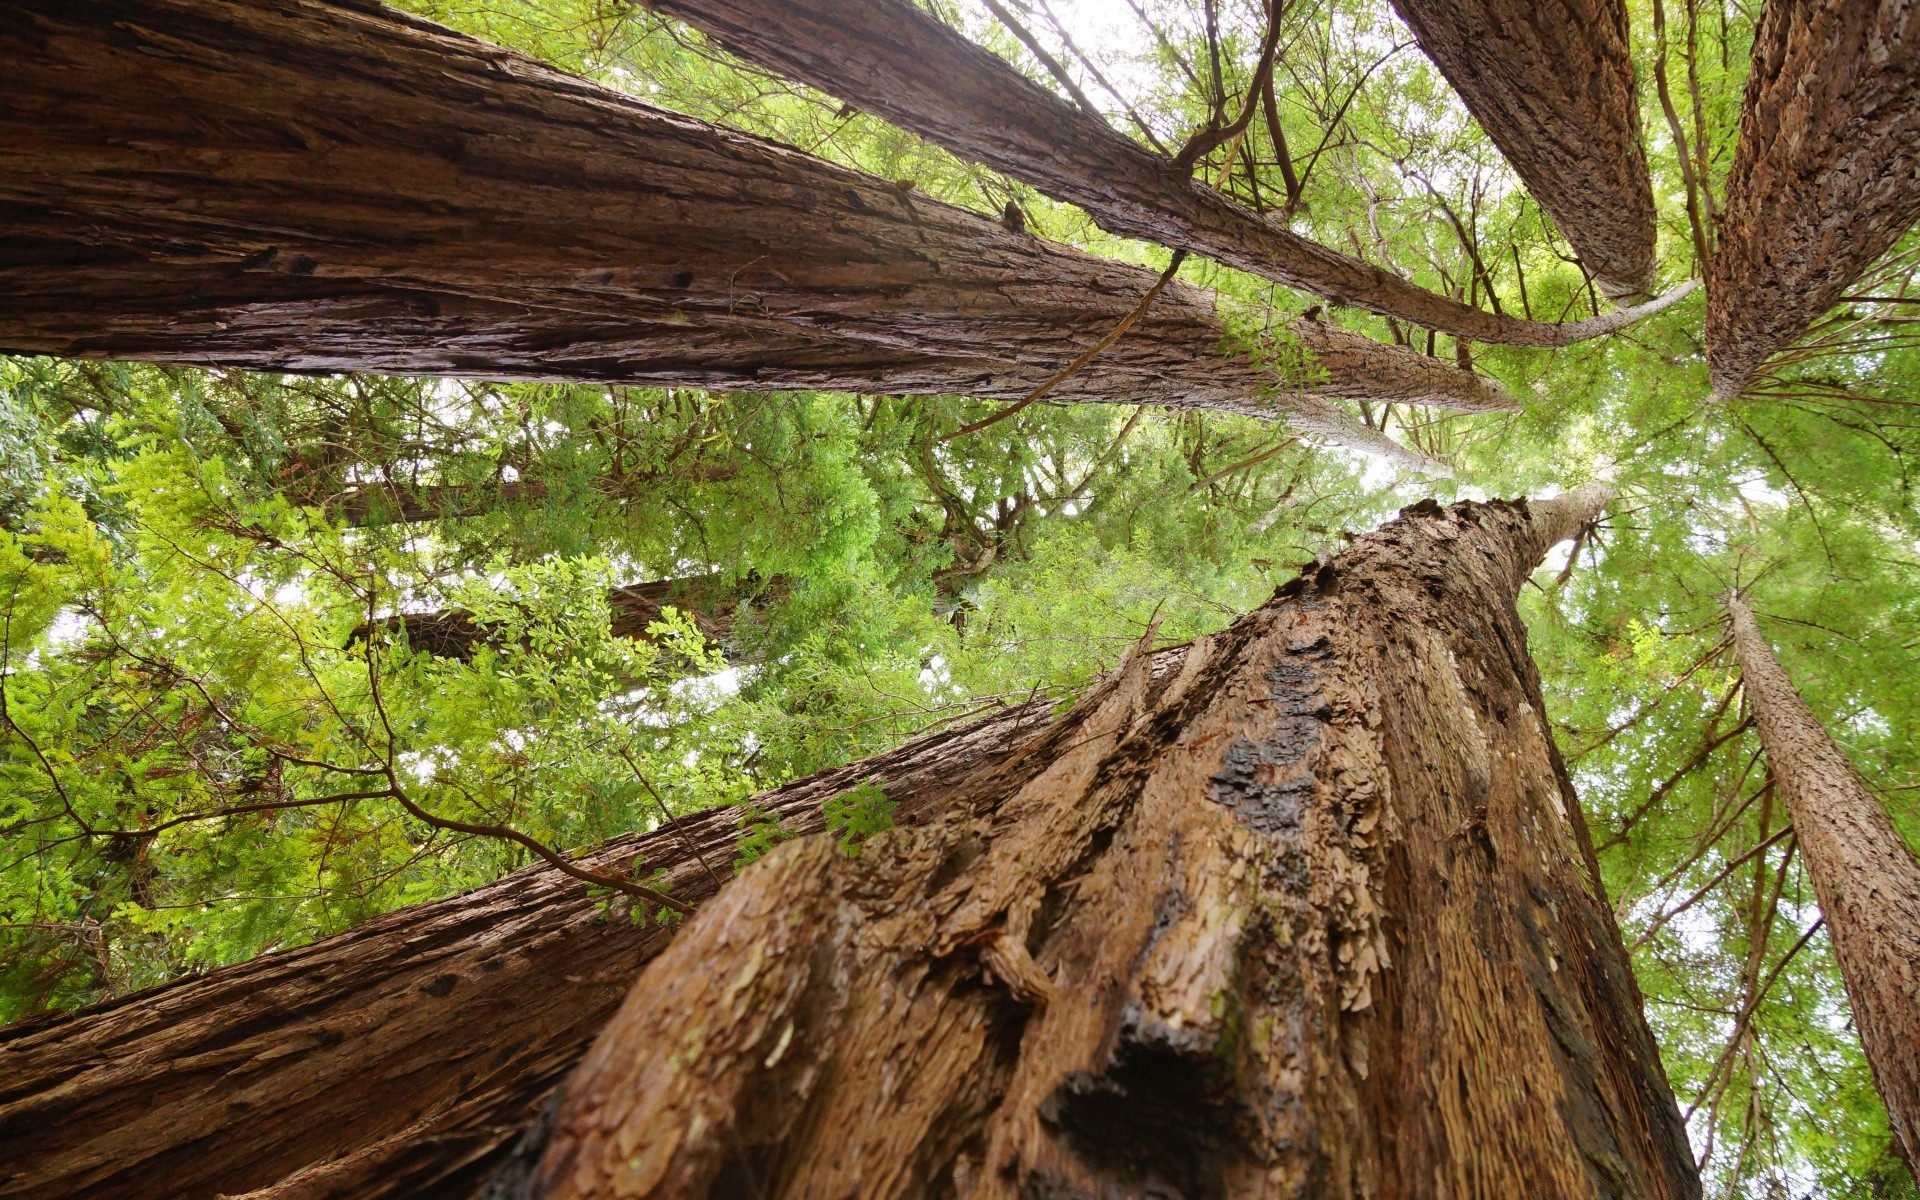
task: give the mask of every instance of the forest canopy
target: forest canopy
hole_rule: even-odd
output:
[[[337,933],[385,912],[462,893],[520,867],[696,813],[1036,698],[1064,708],[1138,645],[1173,646],[1221,630],[1299,572],[1415,501],[1558,495],[1595,478],[1614,487],[1612,515],[1554,554],[1520,599],[1559,754],[1570,772],[1709,1196],[1912,1197],[1785,809],[1770,780],[1727,627],[1726,594],[1744,593],[1797,689],[1914,846],[1920,839],[1920,513],[1909,471],[1920,446],[1919,242],[1908,232],[1741,385],[1709,369],[1705,291],[1567,346],[1510,344],[1435,331],[1365,303],[1338,304],[1212,256],[1109,233],[1112,222],[732,53],[688,24],[624,0],[411,0],[402,8],[668,110],[769,139],[893,184],[904,207],[941,202],[1212,297],[1224,345],[1271,379],[1266,416],[1138,394],[1089,397],[774,391],[235,368],[17,354],[0,364],[0,1020],[66,1012]],[[1629,3],[1631,59],[1657,238],[1644,293],[1600,280],[1385,0],[1284,0],[1275,11],[1241,0],[932,0],[926,11],[1044,88],[1159,154],[1191,150],[1192,179],[1274,227],[1391,273],[1464,310],[1551,325],[1596,318],[1707,276],[1723,236],[1760,5],[1716,0]],[[1328,401],[1340,424],[1286,421],[1284,396],[1326,395],[1339,367],[1320,325],[1480,378],[1472,405],[1425,393]],[[828,814],[849,852],[891,822],[877,789]],[[582,884],[632,920],[675,919],[600,881]],[[739,842],[742,865],[783,836],[770,816]],[[1232,137],[1193,138],[1245,113]]]

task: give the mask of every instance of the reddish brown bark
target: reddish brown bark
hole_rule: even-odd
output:
[[[339,370],[1020,398],[1113,328],[1154,284],[1154,272],[1048,245],[966,212],[776,145],[651,108],[516,55],[379,7],[304,0],[7,0],[0,4],[0,50],[9,64],[0,117],[0,342],[13,351],[323,371]],[[1374,342],[1368,356],[1393,369],[1290,382],[1221,347],[1224,330],[1205,294],[1174,284],[1123,339],[1053,391],[1053,399],[1166,403],[1282,417],[1322,436],[1413,459],[1321,398],[1339,395],[1482,408],[1512,405],[1497,387],[1439,362]]]
[[[1021,750],[1023,786],[956,776],[949,817],[872,840],[852,863],[823,837],[782,847],[709,904],[647,972],[571,1080],[533,1194],[558,1197],[849,1196],[1696,1197],[1699,1187],[1565,772],[1554,753],[1513,597],[1549,545],[1575,532],[1601,499],[1590,491],[1559,502],[1414,507],[1217,637],[1198,641],[1170,677],[1133,664],[1078,707],[1081,735]]]
[[[1485,312],[1419,287],[1390,272],[1312,242],[1239,206],[1113,129],[1099,117],[1061,99],[904,0],[647,0],[650,6],[705,30],[741,56],[850,102],[968,158],[1030,184],[1049,196],[1078,205],[1110,232],[1199,251],[1230,265],[1333,300],[1475,341],[1558,347],[1616,330],[1689,294],[1691,283],[1649,304],[1584,321],[1552,325]],[[1647,240],[1632,292],[1650,286],[1653,225],[1650,189],[1635,127],[1628,130],[1637,168]],[[1586,167],[1578,179],[1552,181],[1555,196],[1574,193],[1595,171]],[[1600,196],[1589,205],[1597,212],[1608,200]],[[1632,91],[1630,66],[1626,75],[1627,99]]]
[[[1729,602],[1737,656],[1772,778],[1788,806],[1799,848],[1824,916],[1870,1066],[1909,1165],[1920,1170],[1920,861],[1892,825],[1884,808],[1818,722],[1780,666],[1745,600],[1735,596]]]
[[[1719,242],[1708,272],[1707,350],[1715,395],[1738,395],[1767,358],[1800,337],[1920,216],[1920,8],[1890,0],[1767,0],[1756,34],[1734,162],[1727,176]]]
[[[50,1200],[162,1200],[246,1193],[255,1199],[464,1197],[474,1195],[673,929],[603,916],[582,885],[545,866],[526,869],[461,897],[395,912],[335,937],[127,997],[69,1017],[31,1021],[0,1030],[0,1196]],[[820,801],[866,780],[880,780],[906,822],[942,808],[949,781],[1033,738],[1071,736],[1071,725],[1050,724],[1043,700],[769,792],[760,801],[795,830],[818,830]],[[724,878],[731,873],[739,810],[719,809],[681,820],[677,829],[617,840],[580,860],[593,869],[665,868],[676,896],[700,904],[715,888],[688,843]]]
[[[1640,128],[1626,4],[1621,0],[1394,0],[1394,7],[1413,30],[1423,51],[1437,65],[1609,297],[1645,295],[1653,286],[1656,214]]]

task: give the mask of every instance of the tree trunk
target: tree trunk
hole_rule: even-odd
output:
[[[1920,1171],[1920,862],[1893,826],[1883,806],[1824,731],[1778,663],[1745,601],[1736,596],[1728,601],[1743,686],[1754,713],[1770,773],[1787,804],[1802,857],[1826,923],[1870,1066],[1909,1165]]]
[[[248,1193],[256,1199],[466,1197],[474,1194],[622,999],[641,966],[667,943],[675,929],[604,913],[581,884],[540,865],[453,899],[390,913],[337,936],[114,1001],[73,1016],[30,1021],[0,1030],[0,1197],[168,1200]],[[796,830],[818,830],[820,801],[867,780],[881,781],[905,821],[942,809],[949,779],[980,763],[997,763],[1028,739],[1072,735],[1073,724],[1048,723],[1048,701],[1041,700],[767,793],[759,801]],[[617,840],[581,860],[598,871],[666,869],[674,895],[699,904],[716,890],[700,857],[722,878],[731,873],[739,810],[719,809],[682,819],[676,828]]]
[[[1078,205],[1111,233],[1197,250],[1230,265],[1333,300],[1476,341],[1556,347],[1615,330],[1674,302],[1692,290],[1690,284],[1644,306],[1562,326],[1526,321],[1479,310],[1419,287],[1386,270],[1319,245],[1243,208],[1110,127],[1100,116],[1066,102],[945,25],[901,0],[645,0],[650,6],[710,33],[737,54],[845,100],[967,158],[1022,180],[1049,196]],[[1644,287],[1650,275],[1653,227],[1650,191],[1636,136],[1631,138],[1648,238],[1636,281]]]
[[[1195,644],[1174,676],[1156,677],[1139,659],[1079,707],[1083,735],[1021,750],[1023,787],[1002,787],[1008,768],[953,780],[949,818],[871,840],[853,862],[822,837],[783,846],[708,905],[647,972],[570,1081],[532,1194],[549,1197],[878,1196],[1694,1197],[1698,1182],[1564,769],[1553,748],[1513,597],[1542,554],[1598,510],[1599,493],[1559,501],[1415,506],[1223,633]]]
[[[1757,29],[1734,162],[1728,176],[1718,247],[1708,271],[1707,349],[1715,395],[1736,396],[1770,355],[1797,340],[1920,216],[1920,8],[1890,0],[1767,0]]]
[[[718,585],[710,578],[694,577],[622,585],[608,590],[606,598],[611,614],[611,631],[614,636],[651,642],[650,626],[661,620],[668,605],[687,615],[710,644],[723,644],[730,638],[738,608],[771,590],[785,588],[785,579],[728,581]],[[399,613],[355,626],[349,636],[349,643],[365,641],[377,632],[390,637],[405,633],[411,651],[470,662],[480,645],[493,639],[496,631],[461,608]]]
[[[1657,228],[1649,173],[1641,138],[1625,0],[1394,0],[1394,7],[1413,30],[1423,51],[1440,69],[1610,298],[1644,295],[1652,287]]]
[[[514,54],[374,5],[292,0],[0,0],[0,49],[9,64],[0,122],[0,344],[10,351],[319,371],[364,370],[394,373],[1021,398],[1114,329],[1154,286],[1155,272],[1046,244],[978,216],[768,142],[663,112]],[[1220,347],[1225,331],[1207,295],[1174,283],[1129,333],[1050,393],[1054,399],[1160,403],[1284,417],[1310,433],[1417,460],[1320,397],[1395,399],[1475,409],[1513,407],[1499,387],[1437,361],[1351,335],[1371,369],[1294,382]]]

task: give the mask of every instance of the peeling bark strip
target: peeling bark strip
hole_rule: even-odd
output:
[[[841,98],[948,149],[1028,183],[1051,197],[1078,205],[1110,232],[1204,253],[1229,265],[1332,300],[1477,341],[1552,347],[1603,335],[1666,307],[1691,291],[1690,283],[1649,304],[1558,326],[1487,313],[1422,288],[1388,271],[1317,244],[1240,207],[1086,112],[1026,78],[1008,64],[903,0],[644,0],[650,7],[697,26],[746,59]],[[1653,240],[1651,192],[1635,124],[1626,126],[1640,200],[1627,216],[1644,222],[1645,241],[1629,293],[1650,286]],[[1589,167],[1566,181],[1550,180],[1555,195],[1589,187]],[[1588,222],[1614,201],[1610,194],[1583,201],[1592,207],[1568,209]],[[1626,66],[1627,121],[1632,121],[1632,75]],[[1584,95],[1574,117],[1587,121]],[[1609,212],[1604,220],[1619,225],[1624,218]],[[1564,169],[1557,155],[1548,161],[1556,171]],[[1623,12],[1620,52],[1625,52]]]
[[[174,1200],[246,1193],[254,1200],[471,1196],[618,1005],[643,963],[660,951],[675,930],[602,915],[580,884],[540,865],[453,899],[390,913],[334,937],[122,999],[70,1017],[25,1022],[0,1031],[0,1196],[50,1200]],[[983,788],[1016,788],[1023,779],[994,772],[1010,750],[1033,738],[1073,738],[1073,722],[1050,722],[1042,700],[770,792],[759,801],[797,830],[818,830],[820,802],[867,780],[880,780],[904,820],[940,811],[955,795],[977,800]],[[698,904],[714,889],[688,842],[724,877],[733,859],[739,812],[729,807],[685,818],[675,828],[617,840],[581,861],[596,870],[667,869],[673,894]],[[951,790],[959,776],[975,791]]]
[[[1155,272],[1046,244],[913,192],[763,141],[652,108],[514,54],[377,6],[294,0],[0,0],[0,49],[9,67],[0,101],[0,342],[6,350],[257,367],[922,394],[954,392],[1016,400],[1111,329],[1155,282]],[[1224,331],[1207,295],[1175,284],[1128,335],[1058,389],[1056,399],[1162,403],[1284,417],[1311,433],[1413,458],[1318,397],[1389,398],[1473,409],[1513,407],[1496,385],[1398,347],[1367,343],[1366,370],[1294,389],[1221,347]]]
[[[1729,602],[1737,657],[1771,775],[1787,804],[1800,849],[1830,935],[1870,1066],[1910,1166],[1920,1172],[1920,862],[1893,826],[1885,810],[1806,705],[1779,664],[1746,603],[1736,595]]]
[[[1625,0],[1394,0],[1395,9],[1413,30],[1422,49],[1445,76],[1610,298],[1646,294],[1652,288],[1657,229],[1650,177],[1641,138]]]
[[[1194,644],[1176,674],[1157,678],[1139,662],[1081,705],[1083,736],[1019,751],[1029,782],[927,825],[880,836],[850,863],[823,837],[785,845],[707,905],[644,975],[569,1083],[533,1194],[557,1198],[734,1196],[1636,1197],[1697,1197],[1693,1164],[1597,875],[1572,789],[1552,747],[1513,596],[1541,555],[1598,510],[1598,492],[1559,501],[1415,506],[1217,637]]]
[[[1920,6],[1891,0],[1767,0],[1756,32],[1734,163],[1727,177],[1719,243],[1708,273],[1707,349],[1716,396],[1736,396],[1770,355],[1797,340],[1920,216]]]

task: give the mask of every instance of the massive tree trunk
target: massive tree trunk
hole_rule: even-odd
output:
[[[710,903],[647,972],[569,1083],[532,1194],[550,1197],[879,1196],[1691,1197],[1699,1193],[1692,1161],[1598,877],[1575,798],[1553,748],[1513,597],[1542,554],[1598,510],[1596,492],[1559,501],[1415,506],[1220,635],[1195,643],[1174,675],[1156,676],[1140,658],[1082,704],[1079,737],[1033,745],[979,775],[953,779],[950,817],[871,840],[853,862],[825,837],[783,846]]]
[[[1687,295],[1690,284],[1649,305],[1559,326],[1483,312],[1415,285],[1388,271],[1324,247],[1246,210],[1110,127],[1096,115],[1064,101],[904,0],[645,0],[651,7],[689,22],[748,59],[857,105],[973,161],[981,162],[1085,210],[1111,233],[1197,250],[1223,262],[1321,296],[1472,340],[1556,347],[1620,328]],[[1621,115],[1608,110],[1611,120],[1593,142],[1621,133],[1634,158],[1623,173],[1637,168],[1638,208],[1607,221],[1645,220],[1645,241],[1628,292],[1647,287],[1651,271],[1653,215],[1646,169],[1634,125],[1613,129]],[[1542,196],[1562,197],[1589,185],[1596,168],[1586,166],[1566,180],[1554,176]],[[1628,109],[1623,119],[1631,123],[1632,69],[1622,60]],[[1596,214],[1613,200],[1611,192],[1588,202]],[[1586,220],[1594,214],[1577,207],[1566,210]],[[1570,114],[1586,122],[1584,106]]]
[[[1438,66],[1610,298],[1644,294],[1652,287],[1657,228],[1649,173],[1641,138],[1626,4],[1621,0],[1394,0],[1394,7],[1413,30],[1423,51]]]
[[[1767,0],[1756,33],[1734,162],[1728,175],[1718,246],[1708,272],[1707,348],[1715,395],[1738,395],[1769,356],[1793,342],[1920,217],[1920,7],[1891,0]]]
[[[173,1200],[258,1192],[253,1200],[473,1196],[627,992],[641,965],[665,945],[675,929],[605,913],[580,883],[540,865],[463,896],[388,914],[338,936],[124,998],[73,1016],[31,1021],[0,1030],[0,1196],[50,1200]],[[1000,763],[1028,739],[1073,737],[1074,722],[1050,723],[1044,699],[770,792],[759,800],[795,830],[819,829],[821,801],[869,779],[882,783],[904,822],[942,810],[949,780],[980,764]],[[598,871],[665,868],[675,896],[703,904],[716,888],[701,859],[722,879],[731,873],[739,810],[719,809],[681,820],[676,828],[617,840],[580,860]]]
[[[1778,663],[1746,603],[1737,596],[1728,602],[1743,686],[1754,713],[1771,776],[1788,806],[1797,841],[1829,932],[1866,1054],[1909,1165],[1920,1172],[1920,862],[1892,825],[1883,806],[1824,731]]]
[[[379,7],[299,0],[0,0],[0,50],[9,65],[0,114],[0,347],[14,351],[316,371],[365,370],[398,373],[1021,398],[1115,328],[1154,286],[1155,272],[1050,245],[898,186],[652,107],[447,30]],[[1313,382],[1286,379],[1221,346],[1225,331],[1207,295],[1174,283],[1129,333],[1050,393],[1056,399],[1163,403],[1283,417],[1318,435],[1414,458],[1319,397],[1395,399],[1468,408],[1512,407],[1498,387],[1435,360],[1306,321],[1301,331],[1360,361]]]

